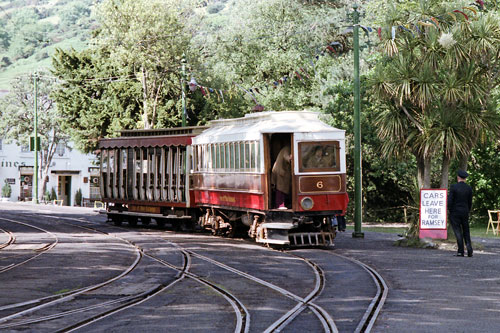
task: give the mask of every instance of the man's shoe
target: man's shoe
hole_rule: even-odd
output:
[[[467,254],[469,258],[470,257],[473,257],[473,253],[471,252]]]
[[[464,257],[464,254],[462,253],[458,253],[453,256],[461,257]]]

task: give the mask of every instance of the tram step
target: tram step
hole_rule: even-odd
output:
[[[304,233],[291,233],[288,235],[289,237],[290,246],[296,247],[307,246],[327,246],[333,243],[334,237],[333,233],[327,232],[308,232]]]

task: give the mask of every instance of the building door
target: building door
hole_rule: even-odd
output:
[[[20,195],[19,200],[24,201],[33,199],[32,198],[32,189],[33,175],[31,174],[21,174],[20,177]]]
[[[71,176],[61,176],[61,174],[58,178],[58,198],[59,200],[63,200],[63,205],[68,206],[71,204]]]

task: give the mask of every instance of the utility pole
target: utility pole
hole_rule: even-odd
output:
[[[33,202],[38,205],[38,137],[37,132],[38,132],[37,128],[38,124],[37,109],[37,103],[38,87],[37,83],[38,79],[38,75],[35,71],[34,78],[34,141],[34,172],[33,177],[34,191]]]
[[[361,137],[360,114],[361,105],[360,100],[360,84],[359,61],[359,19],[358,4],[353,4],[353,18],[354,26],[353,30],[354,64],[354,137],[355,142],[354,157],[354,168],[355,190],[355,210],[354,214],[355,224],[355,228],[352,237],[357,238],[363,238],[365,234],[361,232],[362,218],[362,184],[361,161]]]

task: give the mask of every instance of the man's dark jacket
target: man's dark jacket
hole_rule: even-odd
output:
[[[472,190],[470,186],[464,182],[459,182],[452,185],[449,192],[448,201],[448,210],[452,213],[469,214],[472,204]]]

